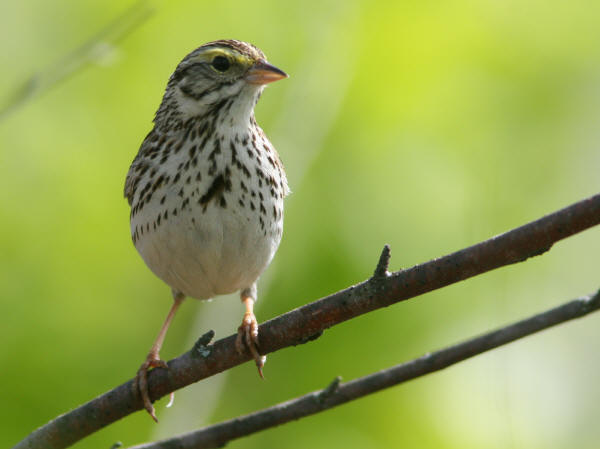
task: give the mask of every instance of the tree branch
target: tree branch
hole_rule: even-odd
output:
[[[425,293],[503,266],[519,262],[548,251],[554,243],[600,223],[600,193],[537,220],[452,254],[397,272],[388,274],[385,268],[387,258],[386,249],[372,278],[263,323],[259,330],[261,354],[267,354],[282,348],[307,342],[317,337],[327,328],[360,315]],[[15,449],[32,448],[57,449],[65,448],[86,436],[129,414],[142,408],[142,402],[131,380],[57,418],[35,431],[15,446]],[[169,362],[169,370],[157,369],[150,371],[148,380],[150,397],[155,400],[171,392],[250,360],[249,355],[236,353],[234,335],[215,342],[212,346],[200,345],[202,351],[192,350]]]
[[[224,447],[229,441],[245,436],[320,412],[445,368],[469,358],[569,320],[582,317],[600,309],[600,290],[594,295],[576,299],[557,307],[496,330],[395,366],[345,383],[340,383],[340,377],[336,378],[328,387],[256,412],[161,441],[133,446],[128,449],[203,449]]]
[[[4,103],[0,108],[0,122],[30,100],[47,92],[79,71],[92,61],[96,59],[105,51],[107,45],[115,44],[124,38],[150,17],[154,10],[149,4],[147,0],[140,0],[105,27],[95,36],[70,53],[41,72],[35,73],[25,80]]]

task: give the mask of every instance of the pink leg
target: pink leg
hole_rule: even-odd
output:
[[[148,354],[146,359],[139,369],[134,382],[134,386],[140,393],[146,410],[156,423],[158,422],[153,405],[150,399],[148,391],[147,376],[149,369],[159,367],[168,369],[167,363],[160,359],[159,352],[163,344],[169,326],[177,310],[185,298],[182,294],[174,294],[174,302]]]
[[[266,360],[266,356],[260,356],[258,349],[258,324],[253,311],[253,307],[256,300],[256,286],[254,285],[250,288],[244,289],[241,293],[241,299],[246,309],[242,322],[238,329],[238,333],[236,341],[236,349],[241,355],[247,348],[253,357],[255,361],[260,377],[264,378],[262,369]]]

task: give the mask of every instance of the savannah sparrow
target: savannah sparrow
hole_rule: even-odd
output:
[[[254,118],[254,108],[266,84],[288,77],[283,71],[269,64],[261,50],[250,44],[235,40],[221,40],[204,44],[183,58],[169,79],[163,99],[154,119],[154,127],[144,140],[127,174],[124,193],[131,207],[130,222],[133,243],[147,265],[156,275],[171,287],[174,303],[145,361],[138,371],[135,384],[150,415],[157,420],[147,391],[147,371],[152,368],[168,366],[158,355],[169,325],[183,299],[188,296],[200,300],[239,291],[246,309],[236,342],[238,351],[250,350],[261,376],[265,358],[259,354],[257,322],[252,309],[257,297],[256,281],[271,261],[281,240],[283,224],[283,200],[288,192],[286,176],[277,153]]]

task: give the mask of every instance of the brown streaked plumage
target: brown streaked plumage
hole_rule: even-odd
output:
[[[246,309],[236,344],[239,351],[250,350],[261,375],[265,358],[259,354],[257,322],[252,310],[256,297],[256,281],[270,262],[280,242],[283,226],[283,199],[288,193],[287,180],[279,156],[256,122],[253,110],[265,85],[288,75],[266,62],[265,54],[253,45],[235,40],[221,40],[205,44],[186,56],[171,75],[161,104],[155,116],[153,129],[146,137],[128,172],[124,192],[131,207],[131,235],[136,248],[150,269],[172,289],[174,303],[145,361],[139,369],[136,384],[147,410],[156,421],[156,416],[147,391],[147,371],[154,367],[167,367],[158,354],[172,317],[185,297],[205,299],[239,290]]]

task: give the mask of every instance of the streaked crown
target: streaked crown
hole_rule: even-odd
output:
[[[179,64],[171,76],[161,105],[156,115],[155,122],[158,127],[166,124],[196,116],[207,115],[222,107],[224,101],[231,101],[228,109],[235,110],[238,117],[244,119],[249,117],[263,89],[265,84],[287,77],[283,71],[267,63],[265,54],[254,45],[236,40],[220,40],[207,43],[188,54]]]

